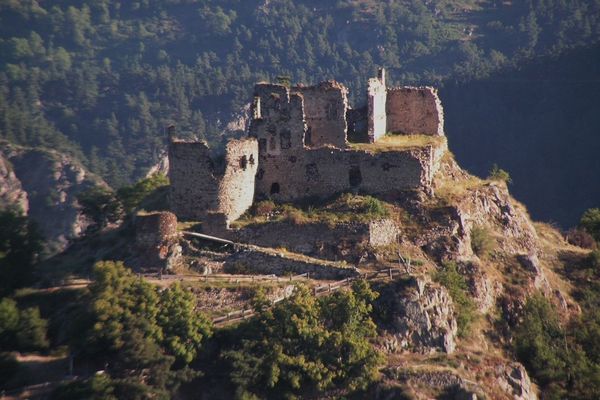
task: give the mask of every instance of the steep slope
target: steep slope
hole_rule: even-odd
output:
[[[0,142],[0,166],[2,187],[6,193],[1,197],[3,206],[18,206],[35,221],[46,241],[48,253],[52,254],[65,249],[69,241],[82,235],[90,222],[80,213],[76,198],[78,193],[97,185],[105,185],[101,179],[90,173],[78,162],[69,157],[56,151],[38,148],[30,148],[13,145],[6,142]]]

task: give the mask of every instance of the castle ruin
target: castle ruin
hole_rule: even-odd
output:
[[[210,157],[208,146],[204,143],[178,140],[170,136],[169,143],[170,180],[171,184],[170,199],[171,209],[181,219],[202,220],[209,231],[227,228],[230,222],[238,218],[258,199],[270,198],[276,201],[292,202],[307,198],[327,198],[338,193],[352,191],[376,195],[399,195],[407,191],[432,192],[431,183],[442,156],[447,148],[443,130],[443,110],[435,89],[431,87],[408,87],[386,88],[385,73],[382,68],[377,77],[369,80],[367,91],[367,106],[353,110],[349,105],[346,86],[334,81],[327,81],[314,86],[286,86],[281,84],[259,83],[255,86],[248,137],[238,140],[229,140],[224,162],[218,163]],[[418,145],[386,146],[387,135],[416,135],[440,139]]]

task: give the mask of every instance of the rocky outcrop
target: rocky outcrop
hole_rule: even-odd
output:
[[[0,202],[20,205],[37,224],[47,243],[47,252],[51,254],[63,250],[71,240],[81,236],[85,231],[90,222],[81,213],[76,199],[78,194],[96,185],[106,185],[101,179],[90,173],[74,159],[66,155],[52,150],[36,148],[30,148],[13,145],[6,142],[0,142],[0,193]]]
[[[437,351],[452,353],[456,347],[457,326],[452,299],[446,289],[433,283],[418,278],[411,280],[407,285],[397,284],[394,290],[386,290],[384,295],[393,297],[385,299],[387,311],[390,315],[390,328],[385,341],[385,346],[388,351],[395,352],[403,349],[419,353],[431,353]]]
[[[505,364],[498,365],[496,368],[498,386],[506,392],[512,395],[514,400],[537,400],[537,396],[534,390],[526,370],[520,363],[512,363],[507,365]]]
[[[8,159],[0,152],[0,208],[7,208],[12,207],[21,210],[25,213],[27,213],[29,208],[29,203],[27,194],[23,189],[21,183],[15,175],[12,165]]]

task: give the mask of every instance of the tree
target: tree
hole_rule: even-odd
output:
[[[78,194],[77,199],[82,208],[82,212],[95,222],[95,229],[101,229],[105,227],[110,223],[114,223],[120,220],[123,215],[123,206],[113,191],[104,187],[96,186]]]
[[[158,173],[143,179],[132,185],[122,187],[117,192],[118,198],[121,200],[126,212],[131,212],[138,207],[139,207],[143,200],[146,198],[156,190],[169,184],[168,178],[163,174]]]
[[[163,336],[162,343],[169,353],[172,354],[179,360],[186,364],[192,362],[196,357],[204,339],[210,336],[211,332],[211,323],[203,314],[196,312],[196,298],[189,292],[184,290],[179,284],[175,285],[163,291],[160,296],[160,310],[157,317],[157,321],[163,331]]]
[[[141,398],[145,396],[166,396],[181,383],[196,377],[198,373],[188,368],[189,362],[194,359],[200,348],[202,339],[210,334],[210,325],[206,317],[195,312],[195,302],[193,297],[178,286],[159,294],[156,288],[142,279],[137,277],[120,262],[103,261],[94,265],[94,282],[90,287],[90,296],[88,300],[86,322],[82,341],[74,341],[75,352],[81,356],[102,363],[113,382],[114,394],[117,398]],[[176,360],[180,361],[179,366],[174,365]]]
[[[35,225],[26,217],[12,210],[0,211],[0,269],[2,276],[0,283],[0,295],[8,294],[17,288],[22,287],[32,281],[34,270],[34,265],[42,249],[42,239]]]
[[[15,301],[4,297],[0,302],[0,350],[9,350],[13,349],[14,343],[14,335],[17,329],[19,322],[19,311]]]
[[[598,242],[600,242],[600,208],[592,208],[585,211],[581,218],[580,222],[580,226],[588,233]]]
[[[22,311],[19,316],[19,321],[16,333],[16,339],[18,344],[18,348],[22,350],[41,350],[49,348],[49,342],[46,336],[47,328],[47,321],[41,318],[39,309],[37,308],[28,308]]]
[[[339,292],[328,298],[321,300],[316,299],[306,287],[299,286],[292,297],[270,308],[265,308],[263,300],[256,302],[261,308],[257,309],[258,315],[254,322],[241,328],[241,337],[234,349],[223,352],[223,356],[231,365],[231,380],[236,386],[236,395],[240,398],[292,398],[302,393],[318,392],[338,387],[353,389],[363,388],[377,377],[377,368],[381,361],[381,356],[368,341],[376,335],[375,326],[370,317],[371,307],[370,303],[376,296],[366,282],[360,281],[353,285],[352,291]]]

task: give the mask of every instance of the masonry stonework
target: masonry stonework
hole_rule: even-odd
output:
[[[304,144],[309,147],[319,147],[325,145],[331,145],[342,148],[346,146],[347,125],[346,116],[348,107],[347,90],[344,86],[334,81],[328,81],[315,86],[306,87],[300,86],[292,89],[302,94],[304,101],[304,111],[307,127]]]
[[[447,149],[446,142],[398,149],[393,147],[354,148],[349,141],[373,143],[390,131],[401,134],[443,135],[443,113],[435,88],[386,88],[384,71],[380,69],[378,77],[368,81],[367,106],[356,109],[349,108],[346,88],[340,83],[328,81],[315,86],[289,86],[261,82],[255,86],[248,138],[227,143],[225,162],[219,163],[212,159],[205,143],[177,141],[170,130],[169,152],[171,189],[170,200],[172,209],[180,218],[202,220],[207,228],[217,232],[222,224],[226,230],[230,222],[238,218],[250,207],[255,199],[270,198],[279,201],[295,201],[309,197],[326,198],[339,193],[351,191],[379,195],[401,195],[407,191],[420,191],[432,194],[432,179],[439,167],[439,161]]]
[[[386,123],[386,102],[387,94],[384,76],[384,71],[380,69],[380,77],[369,79],[367,91],[368,113],[368,139],[371,144],[376,141],[386,134],[387,130]]]
[[[223,213],[227,221],[235,220],[251,206],[254,198],[254,181],[257,170],[258,150],[258,142],[253,138],[246,138],[239,140],[232,140],[227,144],[224,164],[220,165],[211,158],[208,147],[205,143],[171,140],[169,146],[169,176],[171,184],[169,197],[171,208],[180,218],[189,219],[202,219],[210,212]]]
[[[387,131],[392,133],[411,134],[420,134],[436,136],[444,135],[443,125],[444,121],[442,105],[437,94],[437,90],[431,87],[401,87],[387,89],[386,111],[387,119]]]

